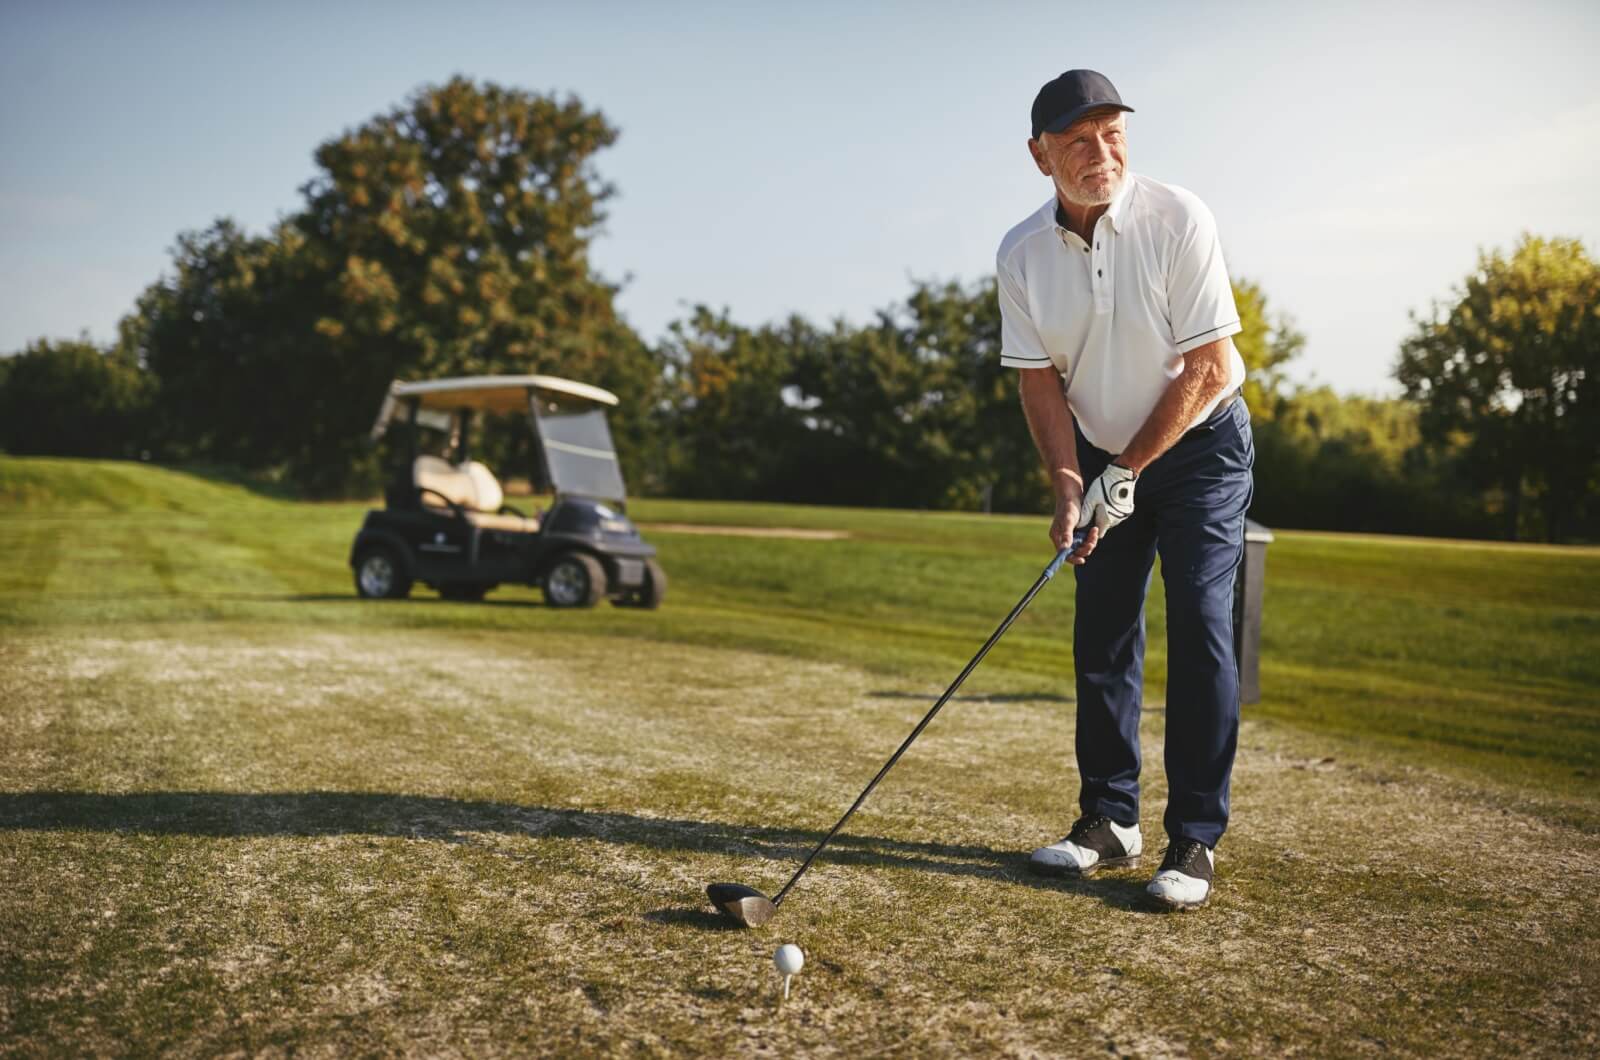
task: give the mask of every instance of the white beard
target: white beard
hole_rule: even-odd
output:
[[[1077,186],[1067,188],[1058,183],[1058,190],[1067,201],[1078,207],[1091,207],[1111,204],[1126,178],[1126,171],[1116,176],[1113,182],[1102,192],[1098,191],[1092,192]]]

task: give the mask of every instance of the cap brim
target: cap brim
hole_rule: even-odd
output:
[[[1055,133],[1061,132],[1085,116],[1096,111],[1110,111],[1133,112],[1134,108],[1119,103],[1107,102],[1095,102],[1079,106],[1059,116],[1040,128],[1040,133],[1048,132]]]

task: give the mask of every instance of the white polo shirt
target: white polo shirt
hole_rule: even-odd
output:
[[[1241,327],[1212,213],[1189,191],[1130,173],[1087,242],[1057,223],[1055,198],[1007,233],[996,256],[1002,326],[1002,364],[1020,368],[1054,367],[1061,375],[1070,409],[1089,442],[1114,455],[1127,447],[1170,382],[1184,371],[1183,353],[1240,331]],[[1229,386],[1195,418],[1197,425],[1245,380],[1245,365],[1236,350],[1231,355]]]

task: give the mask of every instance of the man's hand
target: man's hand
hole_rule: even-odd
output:
[[[1135,485],[1138,477],[1136,471],[1112,462],[1100,476],[1088,486],[1075,527],[1092,527],[1099,533],[1090,535],[1097,539],[1133,513]]]
[[[1078,524],[1078,518],[1081,507],[1081,497],[1074,495],[1057,495],[1054,517],[1049,532],[1050,540],[1057,550],[1067,547],[1070,542],[1074,530]]]
[[[1058,551],[1071,545],[1075,529],[1079,524],[1079,515],[1082,504],[1080,495],[1076,493],[1057,495],[1054,517],[1050,529],[1050,540]],[[1082,565],[1093,550],[1099,536],[1098,530],[1090,529],[1087,536],[1067,561],[1074,566]]]

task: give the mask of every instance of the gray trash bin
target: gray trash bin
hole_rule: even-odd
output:
[[[1247,519],[1246,526],[1244,555],[1236,578],[1234,600],[1234,644],[1239,675],[1240,703],[1256,703],[1260,701],[1259,670],[1266,556],[1267,548],[1274,536],[1268,528]]]

